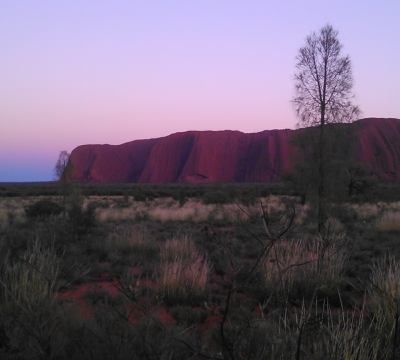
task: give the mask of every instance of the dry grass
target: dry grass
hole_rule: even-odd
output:
[[[296,223],[300,225],[303,225],[305,222],[307,218],[307,211],[308,211],[310,206],[309,204],[301,205],[297,204],[295,207],[296,213]]]
[[[212,205],[205,205],[195,201],[189,200],[180,208],[178,202],[176,202],[171,206],[167,206],[163,205],[156,207],[152,208],[149,212],[151,219],[156,220],[163,222],[168,221],[185,221],[189,220],[194,221],[205,221],[211,212],[215,211],[216,206]],[[215,215],[218,217],[218,214]]]
[[[97,218],[100,222],[115,221],[130,220],[135,219],[138,213],[135,209],[131,208],[124,208],[120,209],[110,207],[110,208],[106,209],[102,209],[102,208],[96,210],[96,214]]]
[[[356,204],[357,205],[352,205],[353,208],[357,213],[360,220],[366,220],[377,216],[381,208],[381,205],[375,204],[371,204],[367,203],[362,205]]]
[[[49,299],[54,300],[56,297],[56,281],[58,280],[60,259],[57,257],[54,249],[44,249],[38,239],[30,247],[20,261],[12,265],[6,266],[6,270],[2,284],[6,290],[4,293],[7,301],[15,301],[21,305],[25,303],[29,306],[33,303],[47,302]]]
[[[391,322],[394,322],[396,312],[400,312],[400,263],[392,255],[387,255],[377,260],[372,267],[372,274],[369,288],[369,292],[372,311],[376,312],[380,310],[384,310]]]
[[[385,211],[376,221],[376,230],[382,232],[400,232],[400,212],[389,211]]]
[[[160,245],[160,261],[157,273],[156,286],[158,294],[170,303],[181,303],[190,302],[197,299],[205,293],[210,272],[210,266],[207,259],[196,247],[192,241],[188,236],[179,235],[174,238]]]
[[[350,205],[357,213],[360,220],[369,220],[377,217],[384,212],[389,211],[400,212],[400,202],[395,202],[389,203],[379,202],[375,204],[366,203],[361,205],[355,204]]]
[[[117,252],[125,254],[142,253],[154,252],[158,248],[158,244],[154,241],[153,237],[150,233],[146,227],[142,227],[133,229],[118,231],[110,234],[102,243],[103,250],[109,253]]]
[[[109,207],[100,207],[96,209],[97,219],[101,222],[131,220],[143,218],[162,222],[171,221],[182,221],[204,222],[212,219],[223,220],[227,223],[232,223],[236,221],[242,221],[247,219],[246,213],[250,214],[259,213],[259,202],[263,203],[265,210],[269,213],[274,212],[285,211],[286,203],[297,199],[284,196],[271,195],[267,197],[258,199],[255,205],[243,208],[247,213],[242,212],[236,204],[218,205],[204,205],[197,199],[189,199],[181,208],[178,202],[170,198],[160,198],[152,201],[136,202],[130,198],[126,199],[122,196],[93,196],[89,198],[85,198],[84,207],[93,201],[105,204]],[[357,212],[359,220],[376,220],[376,230],[381,231],[400,231],[400,202],[386,203],[380,202],[376,204],[347,204]],[[28,198],[0,198],[0,230],[5,230],[11,225],[26,222],[24,207],[45,197],[30,197]],[[296,223],[301,224],[306,223],[309,205],[300,205],[296,204]],[[336,220],[330,219],[331,224],[336,232],[344,231],[343,225]],[[59,198],[50,197],[54,202]]]
[[[19,198],[0,198],[0,230],[4,230],[13,224],[23,223],[26,219],[24,208],[31,203],[42,199],[42,197],[28,198],[23,198],[17,197]]]
[[[335,233],[340,233],[345,231],[343,224],[338,219],[331,217],[329,217],[326,222],[325,225],[326,228],[330,230],[328,231]]]
[[[396,320],[400,313],[400,263],[392,255],[386,255],[375,262],[372,268],[372,275],[370,279],[370,283],[368,289],[371,313],[380,316],[382,325],[375,334],[388,342],[398,341],[397,339],[393,339],[395,330]]]
[[[341,235],[332,240],[332,245],[326,247],[323,241],[318,238],[311,240],[300,239],[291,241],[282,241],[275,246],[264,262],[261,271],[261,275],[264,288],[268,291],[276,290],[279,297],[284,297],[286,298],[292,294],[297,294],[305,297],[313,295],[317,289],[323,289],[328,292],[336,289],[342,282],[342,276],[346,259],[346,254],[341,242]]]
[[[89,198],[85,198],[83,206],[85,209],[89,203],[96,202],[107,204],[109,207],[100,207],[96,209],[96,213],[97,219],[101,222],[132,220],[138,217],[143,218],[147,217],[153,220],[164,222],[169,221],[188,221],[201,222],[206,221],[211,218],[218,220],[224,219],[228,222],[247,219],[247,215],[241,211],[236,204],[218,205],[206,205],[195,199],[188,199],[184,206],[180,207],[178,202],[170,198],[160,198],[153,201],[137,202],[132,201],[127,203],[124,208],[119,205],[124,202],[124,196],[93,196]],[[29,198],[4,198],[0,199],[0,229],[4,229],[8,227],[10,222],[19,223],[26,221],[24,207],[44,198],[45,197],[31,197]],[[277,211],[284,210],[285,206],[277,196],[270,196],[267,198],[260,199],[265,205],[266,211]],[[245,207],[246,212],[251,213],[255,211],[259,212],[259,202],[253,206]],[[58,200],[51,197],[52,200]]]
[[[296,357],[301,354],[300,359],[335,359],[358,360],[387,360],[392,358],[390,342],[384,332],[385,323],[381,311],[366,319],[365,306],[355,307],[351,312],[343,308],[333,310],[326,301],[321,305],[316,304],[310,308],[303,301],[300,307],[294,309],[294,314],[287,312],[280,318],[279,327],[275,332],[280,335],[282,340],[286,342],[283,354],[279,359],[294,359],[293,344],[302,337],[302,348],[296,350]],[[274,359],[278,357],[271,356],[265,358]]]
[[[62,319],[62,311],[59,305],[57,293],[58,289],[58,280],[60,269],[60,260],[53,248],[46,248],[37,239],[21,257],[19,261],[13,262],[7,259],[0,282],[2,287],[1,296],[3,305],[0,309],[3,328],[13,347],[20,350],[21,358],[43,358],[44,353],[48,359],[57,358],[65,344],[65,337],[60,330]]]
[[[110,202],[110,208],[97,208],[97,216],[100,221],[116,221],[133,219],[136,217],[147,217],[152,220],[164,222],[169,221],[187,221],[202,222],[211,219],[222,220],[223,218],[227,222],[241,221],[247,219],[246,213],[260,212],[258,201],[255,205],[243,208],[245,212],[241,211],[236,204],[216,205],[206,205],[195,199],[190,199],[181,207],[178,202],[170,198],[165,199],[155,199],[154,201],[138,202],[129,203],[129,207],[123,208],[116,207],[111,200],[104,200]],[[263,202],[266,211],[284,211],[286,205],[279,201],[279,197],[275,196],[258,199]]]

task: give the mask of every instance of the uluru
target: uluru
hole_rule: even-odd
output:
[[[68,165],[70,181],[98,183],[134,182],[141,183],[195,183],[220,182],[280,182],[284,173],[291,169],[295,150],[291,140],[298,130],[284,130],[267,130],[257,133],[244,133],[237,131],[186,131],[155,139],[137,140],[119,145],[80,145],[72,151]],[[372,173],[382,181],[400,181],[400,119],[367,118],[349,124],[342,124],[338,126],[347,126],[357,137],[358,141],[357,158],[370,168]]]

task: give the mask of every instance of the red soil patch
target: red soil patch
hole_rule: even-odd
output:
[[[119,294],[123,294],[119,280],[115,279],[109,279],[106,273],[102,277],[90,282],[83,283],[72,286],[68,289],[60,293],[59,294],[59,298],[71,304],[80,314],[82,316],[89,319],[93,318],[95,305],[94,307],[87,304],[84,299],[84,295],[91,292],[100,291],[107,291],[113,298]],[[170,324],[174,322],[166,307],[152,307],[149,312],[159,320],[165,324]],[[135,324],[143,315],[143,313],[139,307],[129,304],[127,309],[130,313],[130,321]],[[154,286],[154,282],[152,280],[145,278],[138,278],[136,286],[140,286],[145,285],[150,286]],[[142,270],[139,266],[133,269],[133,274],[140,275]]]
[[[89,319],[93,318],[95,309],[97,305],[90,305],[85,301],[84,295],[91,292],[102,291],[107,291],[113,298],[120,294],[123,296],[123,287],[117,279],[110,279],[106,273],[103,276],[93,281],[72,286],[67,290],[60,293],[59,298],[71,304],[72,308],[78,311],[79,316]],[[133,324],[137,323],[144,315],[151,314],[156,319],[165,325],[171,325],[176,323],[169,312],[169,308],[165,306],[157,306],[149,307],[144,298],[139,298],[137,303],[128,301],[127,308],[129,314],[129,321]],[[218,297],[222,299],[226,298],[228,290],[223,284],[225,280],[220,276],[212,275],[209,284],[211,291]],[[205,335],[210,328],[216,325],[218,320],[222,318],[217,308],[213,309],[207,307],[210,315],[199,327]],[[145,277],[141,278],[142,267],[138,266],[132,269],[133,274],[138,277],[133,286],[138,288],[141,286],[147,286],[151,287],[155,286],[154,281]],[[249,298],[244,294],[242,294],[244,304],[248,303]],[[199,312],[204,311],[202,307],[194,307],[193,310]],[[259,315],[260,309],[256,308],[255,312]]]

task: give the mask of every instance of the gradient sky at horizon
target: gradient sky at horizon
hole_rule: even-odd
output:
[[[192,130],[238,130],[247,133],[273,129],[296,128],[297,120],[290,103],[293,93],[293,78],[298,51],[308,35],[329,23],[338,31],[344,54],[349,54],[352,61],[355,101],[363,112],[362,117],[400,118],[400,20],[400,0],[371,1],[341,0],[268,1],[204,0],[158,1],[46,0],[12,1],[0,0],[0,182],[53,180],[53,169],[61,150],[70,151],[82,144],[119,144],[138,139],[162,137],[176,132]]]

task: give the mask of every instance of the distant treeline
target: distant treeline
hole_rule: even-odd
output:
[[[83,196],[131,196],[141,198],[145,197],[149,200],[156,198],[166,198],[171,197],[177,199],[183,190],[187,198],[201,197],[207,192],[222,191],[231,195],[251,195],[257,197],[264,197],[271,194],[276,195],[289,195],[291,191],[289,187],[281,183],[219,183],[197,184],[164,184],[142,183],[144,184],[129,183],[95,184],[75,183],[68,183],[70,187],[78,188]],[[58,196],[62,194],[62,185],[58,182],[39,182],[35,183],[0,183],[0,197],[44,196]]]
[[[272,195],[298,196],[291,183],[218,183],[196,184],[182,184],[124,183],[100,184],[70,183],[69,186],[79,189],[80,193],[84,196],[133,196],[137,201],[152,200],[158,198],[173,198],[177,200],[183,196],[189,198],[202,198],[207,193],[222,193],[226,194],[229,200],[248,198],[249,200]],[[0,183],[0,197],[61,196],[63,191],[60,183],[56,182],[35,182],[33,183]],[[379,183],[362,196],[349,198],[350,201],[362,201],[366,202],[389,201],[400,201],[400,183]]]

